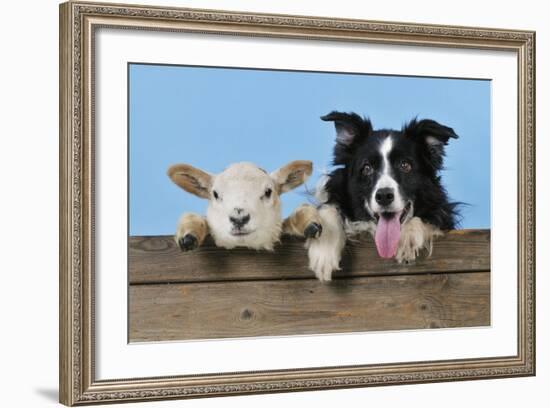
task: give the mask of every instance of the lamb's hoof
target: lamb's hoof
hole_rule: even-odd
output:
[[[321,224],[314,222],[312,223],[311,223],[305,228],[304,232],[304,236],[307,238],[318,238],[321,236],[322,230],[323,229]]]
[[[196,237],[191,234],[187,234],[184,236],[178,239],[178,245],[181,251],[186,252],[186,251],[190,251],[197,248],[198,246],[198,241]]]

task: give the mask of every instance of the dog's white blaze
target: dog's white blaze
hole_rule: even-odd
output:
[[[392,170],[389,157],[393,148],[393,139],[391,134],[380,144],[380,153],[383,160],[382,173],[373,190],[370,200],[370,205],[366,201],[365,206],[368,211],[380,212],[382,209],[375,199],[376,192],[382,188],[393,188],[395,198],[389,211],[400,211],[405,207],[405,203],[400,193],[398,184],[392,176]]]
[[[391,166],[389,160],[389,156],[392,150],[393,146],[393,140],[390,134],[383,142],[380,147],[380,153],[383,159],[382,174],[377,183],[375,187],[375,191],[381,188],[390,188],[397,189],[397,183],[391,176]]]

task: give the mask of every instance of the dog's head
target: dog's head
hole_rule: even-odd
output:
[[[258,249],[272,249],[274,244],[279,238],[281,227],[281,213],[280,194],[293,189],[305,182],[312,172],[312,163],[308,161],[293,161],[269,174],[254,164],[245,162],[233,164],[217,175],[210,174],[186,164],[180,164],[169,167],[168,173],[173,182],[188,192],[202,198],[208,199],[207,220],[212,235],[217,245],[228,248],[241,246]]]
[[[334,122],[336,130],[336,143],[334,151],[334,164],[345,166],[347,195],[352,201],[351,205],[357,218],[374,221],[377,225],[375,239],[379,254],[384,257],[393,257],[397,249],[402,224],[408,221],[415,213],[416,209],[437,205],[437,201],[446,201],[446,194],[440,183],[438,172],[442,167],[445,147],[450,139],[458,137],[453,130],[432,120],[412,120],[400,130],[374,130],[370,121],[352,113],[332,112],[321,119]]]

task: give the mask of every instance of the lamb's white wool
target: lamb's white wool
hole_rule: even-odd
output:
[[[330,281],[332,277],[332,271],[340,269],[339,265],[343,248],[345,244],[345,233],[341,218],[336,207],[329,205],[325,205],[320,207],[318,211],[323,225],[323,233],[319,238],[306,240],[306,246],[308,250],[309,262],[309,267],[320,281]]]
[[[406,263],[413,262],[419,254],[420,251],[424,249],[428,251],[428,255],[431,255],[433,246],[433,240],[435,237],[442,236],[443,232],[438,228],[430,224],[425,223],[418,217],[413,217],[402,225],[401,232],[396,258],[399,263]]]
[[[244,162],[234,164],[215,176],[187,164],[177,164],[170,167],[167,172],[173,182],[188,192],[209,201],[206,220],[195,214],[186,214],[181,218],[176,235],[176,241],[182,250],[190,250],[201,244],[207,233],[211,235],[218,246],[227,248],[242,247],[271,250],[278,241],[282,230],[280,194],[293,189],[304,183],[312,172],[312,162],[297,160],[289,163],[270,174],[252,163]]]
[[[281,206],[276,183],[270,175],[252,163],[243,162],[231,165],[221,173],[213,177],[211,190],[217,197],[211,196],[207,211],[207,221],[216,244],[221,247],[232,248],[239,246],[260,249],[273,250],[273,246],[279,239],[282,224],[281,215]],[[249,220],[242,228],[236,235],[230,218],[249,217]],[[271,191],[270,196],[266,195],[266,191]]]

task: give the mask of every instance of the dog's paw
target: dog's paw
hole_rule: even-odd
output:
[[[315,259],[311,260],[310,268],[314,273],[317,279],[321,282],[328,282],[332,280],[332,274],[333,270],[338,269],[338,267],[334,267],[335,262],[333,260],[325,259]]]
[[[316,222],[312,222],[305,228],[304,233],[305,238],[311,238],[315,239],[320,237],[323,229],[321,224]]]
[[[407,264],[414,263],[416,259],[424,249],[431,255],[432,244],[433,238],[442,234],[440,230],[428,224],[423,223],[419,217],[414,217],[403,226],[396,256],[396,260],[400,263]]]
[[[400,245],[397,251],[396,258],[397,262],[401,264],[412,264],[415,262],[416,258],[419,254],[421,247],[414,246],[411,242],[407,242],[402,245]]]
[[[329,247],[324,243],[314,239],[309,242],[308,254],[309,256],[309,268],[314,272],[317,279],[322,282],[327,282],[332,280],[332,275],[333,271],[338,270],[341,256],[338,249],[331,247]]]
[[[331,281],[333,271],[340,269],[340,262],[341,256],[345,243],[345,234],[339,213],[335,207],[327,205],[319,208],[319,215],[322,222],[323,229],[316,238],[308,238],[306,241],[306,246],[308,250],[309,266],[310,270],[312,270],[319,281],[324,282]]]
[[[422,235],[415,232],[414,228],[406,228],[406,226],[402,232],[400,241],[398,247],[396,257],[397,262],[403,264],[409,264],[414,263],[419,254],[421,249],[424,248],[424,241]]]
[[[197,248],[198,246],[198,240],[194,235],[190,234],[185,234],[184,236],[180,237],[177,238],[177,243],[181,251],[185,252],[193,250]]]

